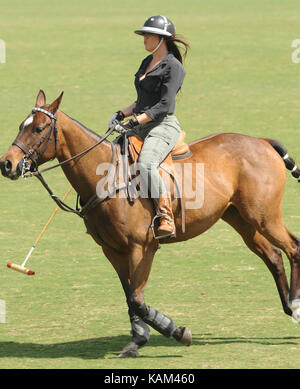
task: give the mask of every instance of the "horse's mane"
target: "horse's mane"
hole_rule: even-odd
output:
[[[100,135],[94,131],[90,129],[81,123],[77,120],[71,117],[65,113],[66,112],[60,111],[70,119],[73,121],[85,131],[89,133],[91,133],[89,134],[97,137],[97,140],[101,139],[101,135]]]

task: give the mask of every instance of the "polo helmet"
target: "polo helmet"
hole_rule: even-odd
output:
[[[168,37],[175,35],[175,27],[172,21],[167,18],[166,17],[161,15],[156,15],[158,16],[152,16],[147,19],[144,24],[142,28],[143,29],[136,30],[134,31],[136,34],[143,35],[146,33],[150,33]]]

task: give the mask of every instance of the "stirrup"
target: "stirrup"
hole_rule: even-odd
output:
[[[172,220],[168,215],[164,213],[160,213],[160,214],[154,216],[153,220],[152,221],[151,226],[154,238],[158,240],[163,238],[170,237],[175,237],[175,225],[173,222],[173,231],[170,233],[163,235],[156,235],[155,232],[155,220],[163,216],[172,221]]]

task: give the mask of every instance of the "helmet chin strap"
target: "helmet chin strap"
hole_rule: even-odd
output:
[[[158,50],[162,43],[164,39],[163,36],[160,40],[160,41],[157,46],[152,52],[153,55],[157,50]]]

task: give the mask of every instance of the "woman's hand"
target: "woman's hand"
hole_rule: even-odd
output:
[[[111,117],[108,122],[108,127],[111,128],[117,123],[115,122],[119,122],[123,120],[124,120],[125,116],[123,112],[122,111],[118,111],[114,113]]]
[[[124,120],[127,117],[133,115],[133,111],[136,105],[136,101],[134,103],[127,107],[121,110],[114,113],[109,120],[108,124],[109,128],[113,127],[116,123],[116,122],[120,122]],[[152,118],[147,115],[148,114],[143,113],[134,119],[130,119],[133,121],[127,121],[126,124],[127,125],[129,124],[130,128],[132,128],[137,125],[139,124],[146,123],[152,121]]]

